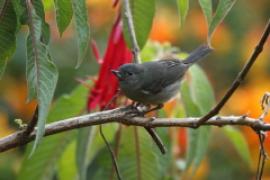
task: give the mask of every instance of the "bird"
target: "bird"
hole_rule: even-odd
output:
[[[179,91],[180,85],[183,78],[189,67],[197,62],[202,59],[212,51],[211,47],[205,44],[203,44],[191,52],[185,60],[181,60],[176,58],[166,59],[155,61],[148,62],[140,64],[130,63],[124,64],[120,66],[117,70],[112,70],[113,73],[117,78],[119,82],[121,91],[130,99],[136,102],[146,105],[157,105],[162,106],[162,104],[168,101],[176,95]]]
[[[141,64],[129,63],[121,65],[117,70],[112,70],[112,73],[116,76],[118,80],[122,91],[128,98],[132,100],[138,104],[148,105],[155,105],[157,106],[149,111],[158,109],[162,107],[164,103],[168,101],[172,98],[178,93],[182,79],[190,66],[202,59],[210,53],[213,49],[209,46],[207,44],[203,44],[191,52],[188,57],[184,60],[173,58],[168,58],[156,61],[147,62]],[[145,127],[145,128],[152,138],[160,150],[162,154],[165,154],[166,149],[162,142],[160,138],[153,128]]]

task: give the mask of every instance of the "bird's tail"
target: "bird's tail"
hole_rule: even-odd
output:
[[[213,49],[207,45],[205,44],[204,44],[200,46],[191,52],[187,58],[183,61],[181,61],[185,64],[191,65],[202,59],[207,56],[210,52],[212,52]]]

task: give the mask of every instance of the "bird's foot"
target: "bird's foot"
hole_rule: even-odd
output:
[[[158,110],[162,108],[163,108],[164,105],[162,104],[158,104],[158,105],[154,107],[149,109],[150,110],[145,111],[145,115],[146,114],[153,111]]]
[[[133,109],[134,109],[135,113],[136,112],[134,116],[139,116],[144,117],[145,113],[149,108],[148,106],[142,104],[137,102],[133,102],[132,104],[127,107]]]
[[[150,105],[146,105],[138,102],[134,102],[128,107],[135,108],[139,116],[145,117],[144,116],[144,115],[150,112],[161,109],[163,106],[163,104],[159,104],[152,108],[151,107]]]
[[[149,123],[157,119],[155,118],[157,117],[149,117],[151,118],[147,119],[147,123],[148,121]]]

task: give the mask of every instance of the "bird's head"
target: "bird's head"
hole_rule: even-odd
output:
[[[116,76],[120,83],[121,88],[123,86],[135,87],[134,88],[140,85],[140,81],[141,81],[143,76],[144,70],[143,66],[140,65],[140,64],[128,63],[130,64],[125,64],[119,67],[120,68],[116,70],[112,70],[112,73]]]

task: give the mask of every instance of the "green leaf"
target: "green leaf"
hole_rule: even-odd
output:
[[[210,84],[207,79],[206,75],[203,72],[198,66],[195,65],[190,68],[189,73],[190,77],[190,81],[184,81],[181,86],[181,90],[182,98],[185,110],[187,116],[201,116],[210,110],[214,103],[214,95]],[[186,168],[188,168],[193,164],[193,171],[195,171],[204,157],[207,150],[211,131],[211,127],[201,127],[198,129],[188,129],[188,144]]]
[[[74,16],[76,33],[76,37],[78,44],[78,59],[76,67],[78,68],[86,56],[89,45],[90,35],[90,29],[88,21],[88,14],[87,10],[86,1],[84,0],[72,0],[72,4]]]
[[[111,174],[112,166],[111,156],[110,155],[107,148],[104,146],[102,146],[102,147],[97,153],[94,157],[91,163],[88,167],[87,172],[87,179],[95,180],[104,179],[109,179]]]
[[[45,125],[47,116],[49,109],[50,104],[52,100],[58,77],[58,72],[53,62],[52,62],[48,53],[46,45],[41,41],[42,35],[42,26],[43,22],[41,18],[37,14],[34,7],[30,2],[27,9],[29,16],[28,24],[29,28],[29,32],[27,40],[27,59],[26,70],[28,90],[28,100],[33,100],[31,99],[36,98],[38,102],[38,106],[39,110],[37,126],[37,132],[32,152],[34,152],[44,133]]]
[[[177,0],[178,9],[180,17],[180,21],[181,23],[179,24],[183,25],[185,21],[189,8],[189,0]]]
[[[76,141],[72,141],[67,147],[59,160],[58,167],[58,172],[57,172],[59,180],[75,180],[77,177],[76,162],[75,154],[76,148]]]
[[[197,150],[199,136],[201,135],[201,128],[195,130],[191,129],[188,130],[188,139],[187,148],[186,165],[186,169],[188,169],[194,161],[195,157],[198,153],[197,154],[198,148]],[[184,81],[181,86],[181,95],[185,110],[186,116],[200,116],[200,111],[193,101],[190,92],[190,88],[187,82],[188,81]]]
[[[11,0],[4,0],[0,2],[0,79],[3,74],[4,73],[8,58],[9,60],[13,54],[15,50],[16,44],[16,37],[17,23],[17,19],[15,11]]]
[[[93,135],[92,131],[92,127],[87,127],[79,130],[78,137],[77,137],[76,156],[76,163],[78,172],[78,176],[80,180],[86,180],[86,176],[88,163],[88,153],[91,142],[89,141],[91,140]]]
[[[27,18],[28,20],[27,16],[28,18],[27,11],[25,1],[21,0],[12,0],[12,1],[16,15],[17,19],[18,29],[16,30],[19,30],[20,25],[27,25]]]
[[[212,11],[213,13],[212,8],[212,0],[199,0],[199,2],[201,9],[202,9],[207,22],[208,26],[209,27],[212,20]]]
[[[143,179],[157,179],[160,177],[159,170],[160,167],[158,165],[157,160],[155,157],[154,148],[156,148],[152,142],[149,136],[143,128],[135,127],[130,127],[128,128],[123,128],[122,136],[121,141],[122,147],[121,145],[121,150],[119,153],[119,166],[123,177],[127,179],[140,179],[139,176]],[[138,132],[139,152],[136,152],[136,141],[134,131],[135,128],[137,128]]]
[[[41,179],[45,179],[43,178],[51,179],[55,169],[57,162],[63,153],[68,144],[75,138],[75,131],[66,132],[46,137],[42,142],[36,149],[36,153],[32,155],[30,159],[28,158],[31,150],[31,145],[27,145],[27,150],[22,163],[20,171],[18,175],[18,180]],[[73,116],[78,115],[85,107],[85,100],[87,97],[88,89],[82,86],[78,86],[70,95],[64,95],[59,98],[52,107],[48,117],[48,122],[53,122]]]
[[[5,61],[0,61],[0,79],[2,77],[5,71],[7,63],[7,60],[3,60]]]
[[[251,167],[252,163],[251,159],[251,155],[246,141],[244,136],[243,135],[239,130],[235,128],[230,126],[225,126],[227,127],[222,128],[226,136],[227,136],[234,146],[236,150],[243,160]]]
[[[105,179],[103,178],[108,179],[109,176],[112,168],[111,157],[107,148],[99,132],[98,127],[99,126],[94,126],[91,133],[91,140],[89,144],[90,147],[87,148],[89,149],[88,160],[89,164],[87,170],[87,179],[100,179],[98,178]],[[103,132],[108,142],[111,144],[113,141],[118,128],[118,124],[107,124],[102,126]]]
[[[208,32],[208,41],[210,41],[213,34],[217,26],[221,23],[228,13],[233,6],[236,1],[237,0],[220,0],[216,11],[214,16],[210,24]]]
[[[49,44],[50,38],[50,32],[49,25],[46,23],[45,18],[45,13],[43,3],[41,0],[35,0],[34,2],[33,0],[33,5],[35,9],[37,16],[41,18],[42,24],[42,29],[41,42],[47,45]]]
[[[61,37],[63,33],[70,23],[70,22],[72,18],[73,11],[72,9],[72,5],[70,0],[54,0],[55,5],[56,17],[57,26]]]
[[[155,0],[130,0],[130,5],[134,27],[135,32],[137,41],[140,48],[142,50],[148,38],[149,34],[151,30],[153,19],[155,11]],[[128,30],[128,25],[127,21],[126,16],[122,16],[124,17],[123,23],[124,21],[124,36],[127,43],[129,47],[132,47],[131,42],[131,38],[130,33]],[[124,15],[126,11],[124,5],[123,8],[123,15]]]
[[[92,161],[94,157],[99,150],[103,148],[104,144],[105,145],[103,140],[100,135],[98,126],[93,126],[91,132],[90,138],[88,158],[88,162]],[[104,124],[106,125],[102,125],[103,133],[105,134],[106,138],[109,143],[113,142],[115,134],[116,133],[119,126],[117,125],[119,124]]]
[[[210,83],[209,82],[207,77],[200,67],[195,65],[190,68],[189,72],[191,76],[191,80],[190,84],[192,101],[194,102],[199,109],[201,115],[207,113],[213,106],[215,102],[215,98],[214,95],[213,90]]]
[[[163,156],[160,154],[159,150],[152,141],[151,137],[147,134],[144,128],[138,128],[139,140],[140,147],[138,157],[135,146],[134,127],[123,127],[121,134],[121,139],[118,158],[118,163],[122,177],[125,179],[138,179],[138,171],[143,179],[141,180],[148,179],[146,180],[157,179],[162,179],[165,175],[168,169],[169,164],[165,164],[169,161],[171,153],[169,153]],[[111,158],[107,149],[103,147],[99,152],[93,159],[90,164],[88,168],[88,174],[87,178],[95,180],[98,179],[108,179],[112,174],[112,167]]]

